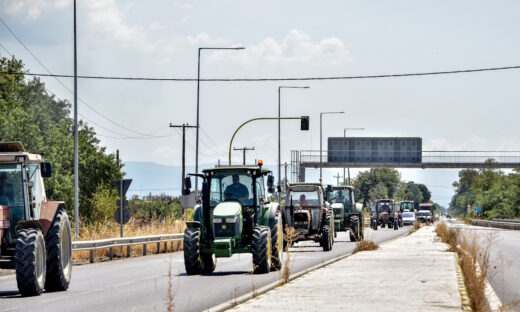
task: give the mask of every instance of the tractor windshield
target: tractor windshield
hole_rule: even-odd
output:
[[[213,207],[222,202],[229,201],[239,201],[242,206],[254,206],[253,181],[252,176],[237,172],[224,172],[220,173],[216,173],[211,179],[210,186],[210,206]]]
[[[298,204],[301,207],[303,207],[320,206],[319,200],[319,196],[317,191],[292,191],[291,190],[290,195],[292,198],[292,204],[294,205]],[[290,201],[291,203],[291,198]]]
[[[402,212],[407,209],[409,210],[407,211],[413,211],[414,209],[413,203],[411,202],[402,202],[400,205],[400,211]]]
[[[14,207],[18,206],[23,207],[24,203],[23,200],[22,173],[21,164],[0,164],[0,205],[6,205],[4,206]]]
[[[377,204],[377,210],[380,212],[386,212],[390,213],[392,209],[391,208],[391,204],[387,202],[381,202]]]
[[[350,192],[349,194],[348,190],[333,190],[333,191],[329,193],[329,199],[328,199],[331,204],[334,203],[339,203],[346,204],[350,202],[351,201],[350,196]]]

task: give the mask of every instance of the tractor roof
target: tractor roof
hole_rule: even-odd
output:
[[[249,170],[259,170],[262,175],[265,175],[271,173],[271,170],[256,166],[233,165],[232,165],[230,166],[221,166],[202,170],[204,173],[209,172],[219,173],[220,172],[225,172],[234,171],[234,172],[238,171],[242,171],[246,172]]]
[[[323,187],[322,186],[320,183],[293,183],[288,185],[288,189],[293,190],[300,190],[304,191],[309,190],[316,190]]]
[[[28,153],[25,150],[21,142],[17,141],[15,142],[0,142],[0,163],[10,163],[17,162],[17,158],[21,156],[26,158],[27,161],[37,163],[42,161],[41,155]]]
[[[332,189],[335,190],[342,190],[349,189],[354,190],[354,187],[352,186],[332,186]]]

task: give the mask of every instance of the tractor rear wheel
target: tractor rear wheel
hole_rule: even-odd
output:
[[[350,237],[351,241],[355,241],[356,242],[360,240],[361,240],[360,228],[359,219],[357,216],[353,216],[350,220],[350,225],[352,230],[350,233]]]
[[[269,228],[264,226],[255,226],[253,230],[252,248],[253,264],[254,268],[253,272],[256,274],[263,273],[269,273],[271,266],[271,236]]]
[[[202,273],[202,267],[200,253],[200,230],[197,228],[187,228],[184,233],[183,245],[184,253],[184,260],[186,272],[189,275],[193,275]]]
[[[277,214],[275,219],[274,224],[272,224],[270,228],[271,236],[271,258],[272,268],[279,271],[282,267],[283,249],[283,241],[284,241],[281,218],[280,214]]]
[[[207,274],[211,273],[215,270],[216,266],[216,258],[214,253],[210,253],[212,254],[202,254],[201,257],[202,265],[201,263],[203,273],[207,273]]]
[[[45,289],[48,291],[65,291],[69,286],[71,278],[72,264],[72,255],[71,232],[70,224],[68,216],[65,210],[59,209],[56,214],[52,224],[46,236],[47,260]]]
[[[32,296],[41,294],[45,286],[46,268],[46,256],[45,241],[42,232],[38,229],[23,229],[18,232],[18,236],[16,244],[16,251],[15,262],[17,283],[19,291],[22,296]]]
[[[323,251],[330,251],[332,248],[332,239],[330,223],[331,219],[330,214],[326,214],[325,221],[323,225],[322,232],[321,241],[323,249]]]

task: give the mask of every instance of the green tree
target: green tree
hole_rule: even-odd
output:
[[[356,180],[355,186],[360,190],[360,200],[362,200],[365,207],[371,198],[370,194],[371,190],[376,188],[380,182],[386,189],[387,197],[392,198],[397,194],[397,190],[399,186],[400,180],[400,175],[398,171],[394,169],[384,168],[373,168],[368,171],[361,172],[357,175]],[[381,187],[377,187],[381,190]]]

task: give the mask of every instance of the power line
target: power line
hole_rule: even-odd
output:
[[[11,34],[28,53],[48,72],[47,76],[52,77],[65,89],[70,93],[73,94],[75,93],[69,88],[60,80],[57,78],[61,75],[56,75],[51,72],[43,63],[23,42],[14,32],[1,17],[0,21]],[[98,115],[117,126],[128,131],[132,132],[141,136],[150,136],[147,134],[141,133],[134,130],[126,127],[122,125],[107,117],[98,111],[82,99],[78,97],[79,100]],[[97,124],[98,126],[106,130],[119,135],[124,135],[101,126]],[[83,116],[81,117],[86,120],[88,120]],[[96,124],[96,123],[90,121],[91,123]],[[133,137],[127,137],[130,138],[135,138]],[[3,48],[7,51],[5,47]]]
[[[11,57],[14,55],[0,42],[0,47],[4,50],[5,50],[6,53]]]
[[[201,78],[200,81],[211,82],[266,82],[289,81],[310,81],[333,80],[375,79],[380,78],[395,78],[402,77],[425,76],[456,74],[497,71],[520,69],[520,65],[516,65],[514,66],[490,67],[482,68],[440,71],[405,73],[367,75],[341,76],[309,77],[254,78]],[[79,75],[76,77],[83,79],[117,80],[142,81],[159,81],[182,82],[196,82],[197,78],[165,78],[143,77],[106,76]],[[49,77],[73,78],[73,75],[57,74],[27,73],[20,72],[18,73],[14,73],[2,71],[3,74]]]

